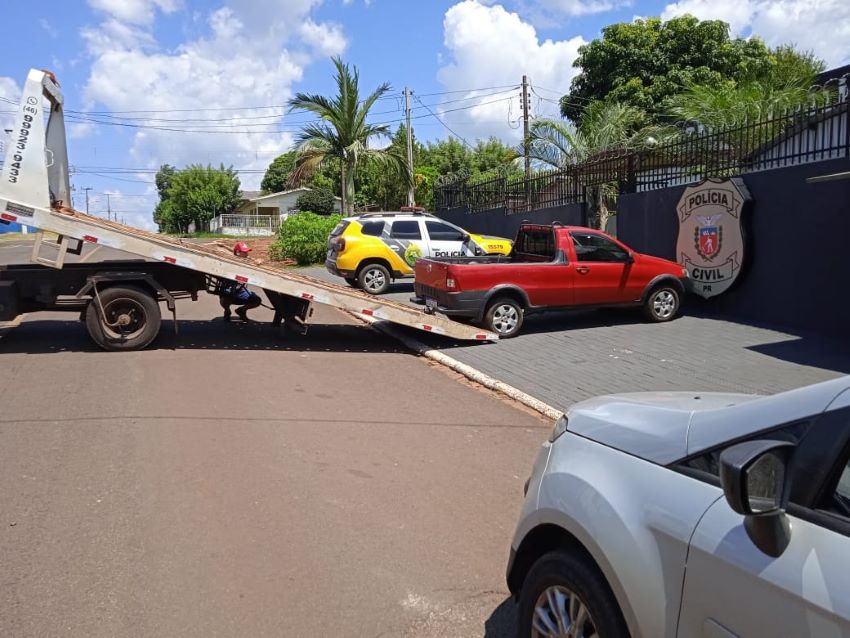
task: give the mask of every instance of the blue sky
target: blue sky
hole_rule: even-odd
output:
[[[393,96],[378,103],[373,120],[396,124],[403,115],[399,93],[406,84],[414,91],[415,131],[420,140],[440,139],[450,134],[429,109],[468,142],[493,134],[511,143],[518,141],[518,85],[524,72],[536,90],[531,107],[535,116],[554,115],[557,97],[568,88],[578,47],[597,36],[602,26],[640,16],[690,14],[727,20],[736,34],[761,36],[770,44],[793,42],[817,52],[833,66],[850,62],[850,4],[843,0],[696,0],[633,2],[618,0],[164,0],[49,0],[38,3],[2,3],[5,30],[0,69],[0,97],[15,100],[29,67],[51,68],[61,81],[71,122],[69,148],[78,209],[84,207],[83,188],[90,187],[90,210],[104,214],[107,204],[129,223],[151,228],[150,212],[156,200],[151,171],[161,164],[224,163],[244,170],[241,176],[245,188],[257,188],[263,168],[279,153],[289,148],[299,123],[311,118],[279,108],[296,92],[331,92],[330,55],[339,54],[359,68],[363,87],[370,89],[386,80],[393,85]]]

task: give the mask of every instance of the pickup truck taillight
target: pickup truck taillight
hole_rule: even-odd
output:
[[[456,288],[456,283],[454,278],[448,275],[447,274],[446,283],[446,288],[448,289],[452,289]]]

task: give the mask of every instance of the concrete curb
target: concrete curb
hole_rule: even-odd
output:
[[[449,368],[473,381],[510,398],[528,407],[553,420],[561,417],[563,412],[510,385],[489,376],[480,371],[449,356],[440,351],[431,348],[416,339],[405,334],[388,322],[349,313],[354,317],[364,321],[376,329],[399,341],[408,348],[423,356]]]

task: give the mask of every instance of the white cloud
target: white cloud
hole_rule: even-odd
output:
[[[89,5],[93,8],[104,12],[122,22],[140,25],[147,25],[153,22],[156,8],[168,14],[175,11],[181,6],[179,0],[89,0]]]
[[[753,16],[753,4],[748,0],[681,0],[680,2],[667,5],[661,15],[663,20],[668,20],[674,17],[689,14],[701,20],[721,20],[729,23],[733,36],[743,33],[750,23]]]
[[[540,40],[534,27],[500,5],[487,6],[475,0],[465,0],[447,10],[444,21],[444,43],[450,54],[450,60],[439,69],[438,78],[448,91],[520,84],[523,74],[528,74],[532,86],[539,87],[539,95],[553,101],[545,101],[532,94],[532,112],[538,116],[556,116],[558,92],[567,93],[571,79],[578,73],[572,65],[578,54],[578,48],[586,42],[580,37],[560,41]],[[520,131],[509,128],[509,118],[516,120],[519,116],[518,89],[492,95],[497,89],[452,95],[452,99],[477,96],[474,109],[445,113],[444,118],[449,125],[465,137],[484,137],[489,135],[521,137]],[[467,101],[449,105],[447,109],[471,104]]]
[[[58,32],[51,24],[46,18],[40,18],[39,23],[40,27],[52,38],[56,38],[58,36]]]
[[[339,25],[326,23],[318,24],[309,19],[301,25],[301,37],[308,44],[319,54],[326,57],[338,55],[344,51],[347,45],[347,42],[342,29]]]
[[[665,20],[688,13],[702,19],[719,19],[728,22],[734,35],[755,35],[761,37],[768,45],[795,44],[797,48],[811,50],[826,61],[828,67],[836,67],[850,62],[850,49],[847,44],[850,40],[850,4],[844,0],[682,0],[665,7],[661,17]]]
[[[539,6],[552,12],[564,14],[570,16],[579,16],[607,12],[619,7],[631,4],[628,0],[538,0]]]
[[[292,132],[279,128],[288,121],[284,108],[243,108],[285,104],[292,93],[292,85],[302,79],[304,67],[316,57],[342,53],[347,43],[339,25],[315,22],[309,14],[320,0],[279,0],[273,4],[260,0],[230,0],[204,17],[208,30],[202,37],[184,42],[171,50],[163,50],[156,41],[153,18],[149,19],[146,11],[168,10],[177,4],[167,0],[133,0],[133,9],[108,10],[110,16],[99,25],[82,31],[93,62],[83,96],[88,110],[97,105],[113,111],[159,111],[141,116],[149,119],[124,121],[145,128],[135,129],[125,165],[154,168],[164,163],[181,166],[191,163],[221,163],[244,169],[264,170],[274,157],[292,145]],[[129,217],[134,223],[152,227],[150,212],[157,199],[152,188],[146,214]],[[240,176],[244,189],[258,188],[262,174],[244,174]],[[120,0],[89,0],[116,8]],[[96,132],[102,135],[117,129],[97,125]],[[151,181],[151,175],[140,175],[139,179]],[[174,128],[204,132],[177,132]],[[87,134],[85,127],[73,134]],[[308,118],[299,114],[296,121]]]
[[[498,5],[504,6],[514,10],[522,16],[525,21],[539,28],[549,28],[560,26],[565,17],[583,16],[607,12],[626,6],[630,6],[633,0],[476,0],[481,4],[489,6]]]

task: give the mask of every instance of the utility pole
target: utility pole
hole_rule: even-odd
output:
[[[92,187],[86,187],[83,190],[85,191],[86,211],[87,216],[89,213],[89,191],[93,190]]]
[[[111,221],[111,210],[110,193],[106,193],[107,201],[107,219]]]
[[[530,179],[531,173],[531,169],[529,151],[529,112],[528,85],[527,76],[523,74],[522,81],[522,101],[523,123],[523,136],[524,134],[523,144],[525,160],[525,174],[526,180]]]
[[[407,205],[411,207],[415,205],[415,193],[413,181],[413,164],[412,137],[411,120],[410,97],[411,92],[406,86],[404,89],[406,121],[406,147],[409,183],[408,188]]]
[[[524,156],[525,178],[525,188],[526,210],[532,210],[531,202],[530,189],[531,168],[529,150],[529,114],[528,85],[527,76],[523,74],[522,81],[522,102],[523,124],[523,142]]]

